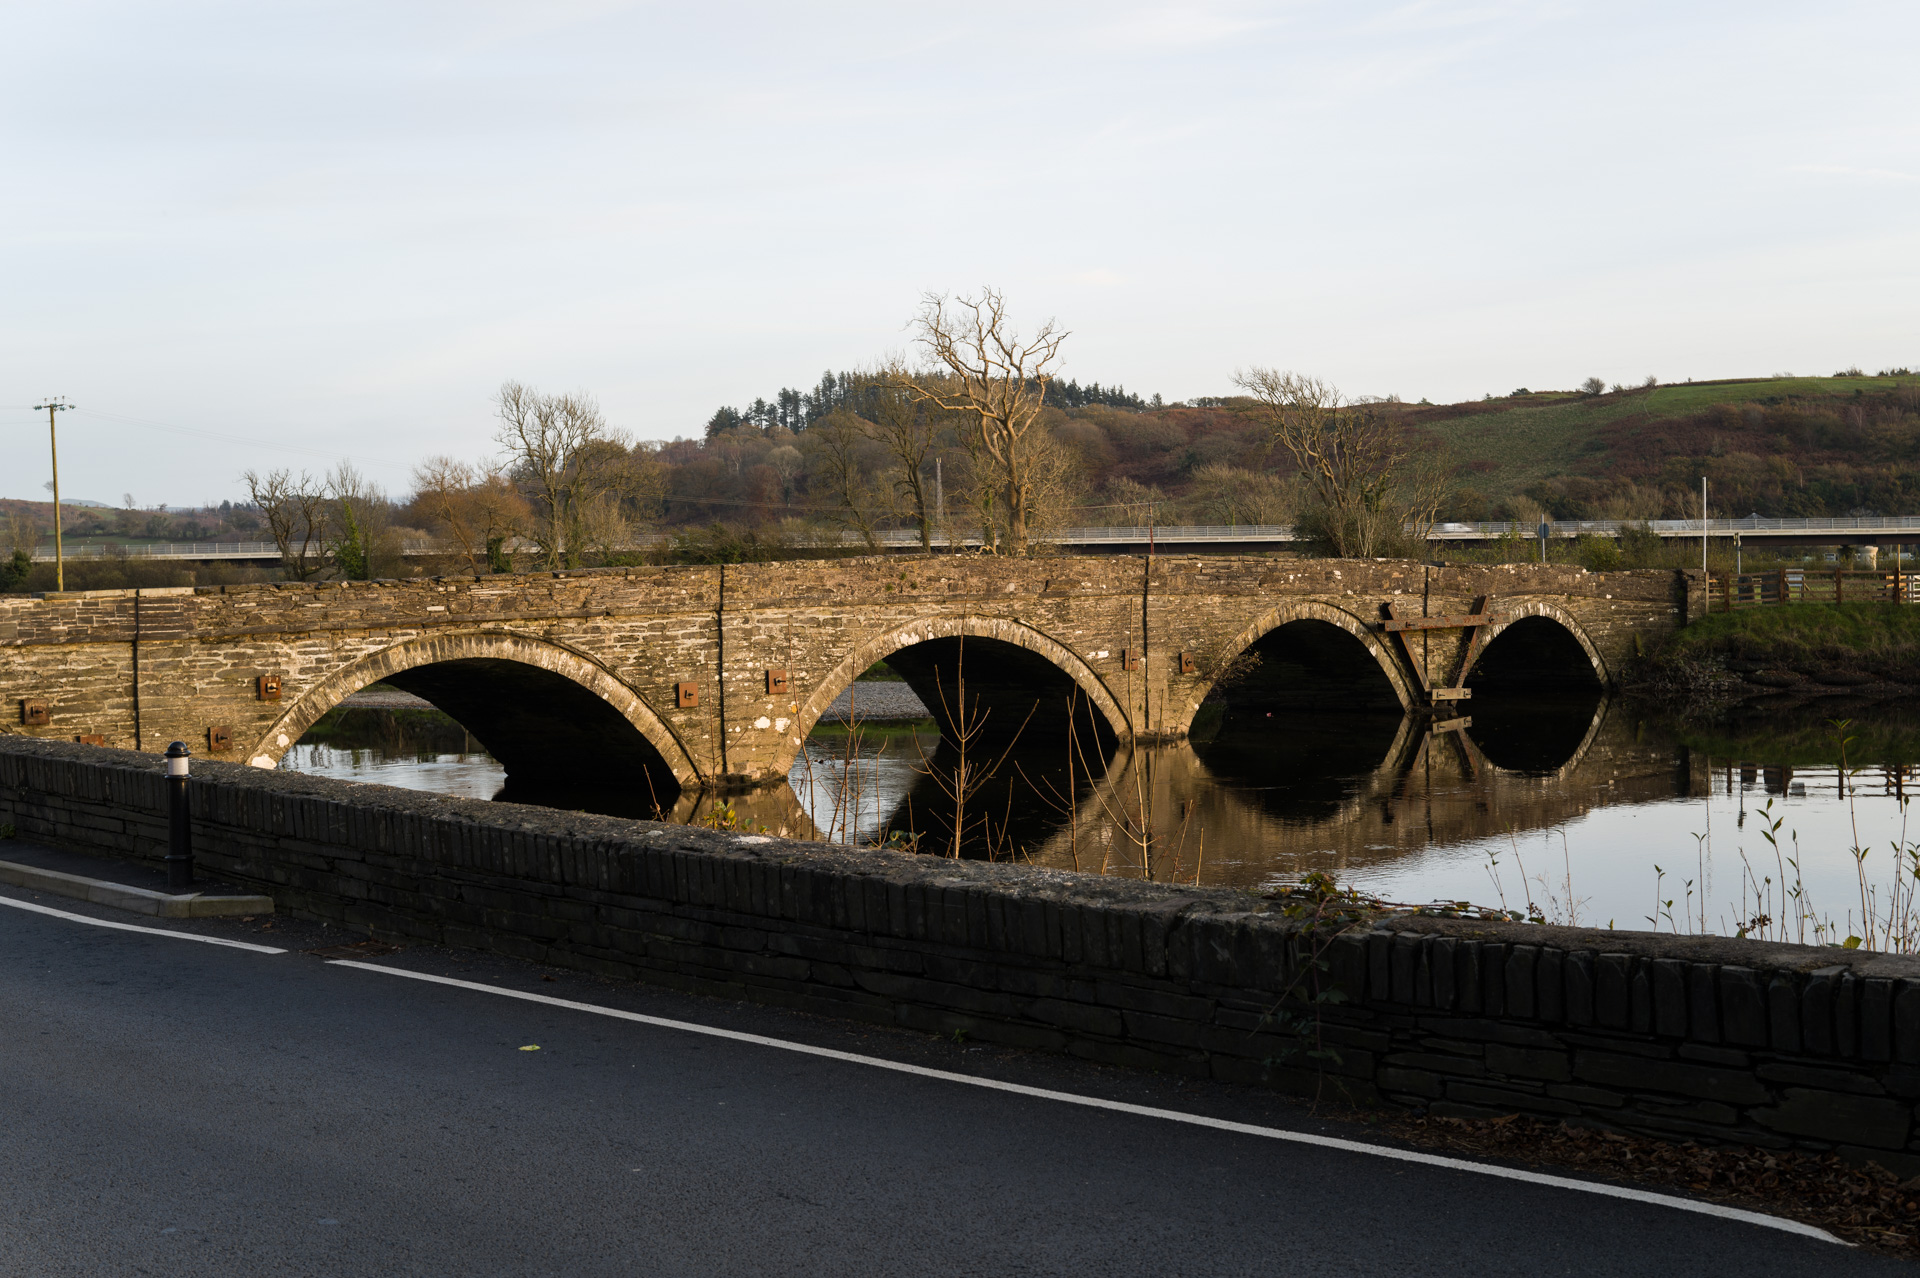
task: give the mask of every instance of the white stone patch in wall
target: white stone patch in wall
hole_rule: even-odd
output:
[[[746,836],[737,836],[734,841],[738,844],[759,844],[768,843],[773,841],[770,837],[758,835],[748,835]]]
[[[1106,658],[1110,656],[1110,650],[1099,650],[1089,653],[1090,658]]]
[[[776,731],[785,732],[790,722],[788,718],[783,717],[775,720],[773,725]]]
[[[250,762],[253,767],[271,770],[276,766],[274,762],[268,755],[262,754],[254,757]]]
[[[288,747],[290,743],[288,735],[283,733],[277,735],[276,741],[279,747],[284,748]]]
[[[771,726],[772,721],[767,716],[762,716],[754,720],[753,725],[755,729],[765,729]]]

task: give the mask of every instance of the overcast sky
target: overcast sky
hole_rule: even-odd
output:
[[[180,505],[236,495],[242,468],[355,461],[397,493],[421,455],[491,451],[490,396],[504,378],[596,394],[613,423],[647,439],[697,434],[711,411],[901,350],[920,294],[996,284],[1025,321],[1056,317],[1070,330],[1066,373],[1177,399],[1226,392],[1234,369],[1257,362],[1325,375],[1350,392],[1445,400],[1578,383],[1920,365],[1920,79],[1912,68],[1920,11],[1916,4],[1362,3],[637,4],[582,0],[518,3],[57,3],[6,5],[0,98],[1,496],[45,496],[45,396],[64,394],[62,495]]]

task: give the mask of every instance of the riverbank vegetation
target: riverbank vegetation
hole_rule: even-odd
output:
[[[1708,614],[1692,621],[1663,644],[1633,678],[1657,691],[1695,689],[1726,699],[1770,697],[1782,702],[1854,697],[1920,696],[1920,607],[1886,603],[1795,603]]]

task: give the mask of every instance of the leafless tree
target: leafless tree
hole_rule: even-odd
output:
[[[866,424],[845,409],[837,409],[805,430],[800,437],[802,447],[809,459],[810,486],[830,503],[824,512],[838,526],[858,532],[872,551],[880,552],[875,530],[886,502],[871,480],[864,455],[874,447],[866,432]]]
[[[475,465],[442,455],[427,459],[414,469],[415,507],[432,531],[453,544],[475,574],[502,566],[506,541],[516,535],[531,511],[498,462]]]
[[[1183,502],[1197,522],[1205,524],[1229,524],[1274,525],[1288,522],[1292,517],[1292,502],[1286,481],[1271,472],[1250,470],[1217,463],[1198,467],[1193,471],[1190,489]]]
[[[1257,367],[1237,374],[1234,381],[1253,398],[1255,411],[1298,467],[1308,499],[1300,521],[1338,557],[1370,557],[1406,549],[1409,535],[1422,543],[1447,492],[1448,468],[1432,450],[1417,450],[1414,442],[1378,405],[1347,403],[1337,388],[1321,379]]]
[[[29,509],[8,507],[5,513],[4,523],[0,525],[0,541],[4,542],[4,550],[8,556],[24,551],[30,559],[37,549],[41,534],[40,526]]]
[[[891,459],[892,490],[897,510],[902,508],[918,529],[923,552],[931,552],[933,525],[937,516],[929,489],[928,464],[940,432],[941,418],[947,416],[936,405],[919,397],[912,387],[911,373],[896,360],[863,377],[853,397],[866,435],[884,448]]]
[[[595,400],[583,394],[546,396],[518,382],[507,381],[495,399],[500,424],[497,439],[504,450],[510,471],[526,490],[537,515],[526,530],[540,550],[549,570],[577,563],[583,546],[580,524],[587,508],[609,493],[618,494],[628,477],[628,449],[624,437],[609,429]]]
[[[1027,554],[1036,433],[1043,430],[1041,414],[1055,359],[1067,334],[1050,319],[1028,338],[1017,336],[1007,319],[1002,294],[984,287],[978,297],[927,294],[915,322],[918,341],[932,361],[933,372],[909,374],[902,382],[917,400],[963,416],[969,427],[963,433],[972,454],[991,469],[999,491],[1009,554]]]
[[[242,474],[253,504],[260,509],[278,549],[287,578],[306,582],[326,568],[329,499],[325,484],[302,472],[296,480],[286,468],[261,474],[250,469]]]

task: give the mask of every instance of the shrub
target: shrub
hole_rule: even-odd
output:
[[[1605,392],[1605,384],[1603,380],[1597,377],[1590,377],[1580,384],[1580,390],[1586,395],[1598,395]]]

